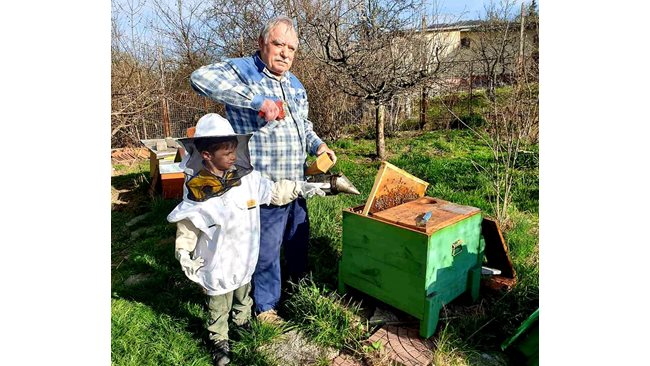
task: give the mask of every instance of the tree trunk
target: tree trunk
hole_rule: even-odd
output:
[[[524,69],[524,35],[525,15],[524,4],[522,1],[521,7],[520,28],[519,53],[517,69],[517,76],[519,77],[523,75]]]
[[[425,87],[422,87],[421,92],[421,107],[420,114],[419,129],[424,131],[424,127],[426,123],[427,100],[427,95]]]
[[[377,156],[379,160],[385,160],[385,148],[384,127],[384,123],[385,117],[384,115],[385,107],[382,103],[376,104],[376,148]]]

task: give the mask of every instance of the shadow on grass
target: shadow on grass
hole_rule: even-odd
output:
[[[159,248],[153,248],[145,253],[142,250],[142,244],[137,246],[127,255],[131,258],[135,258],[137,262],[124,265],[120,273],[115,275],[111,296],[148,305],[155,312],[159,314],[165,314],[175,319],[187,321],[186,331],[199,337],[204,345],[209,345],[208,333],[205,327],[205,319],[190,311],[189,304],[193,303],[204,304],[206,298],[198,286],[192,286],[191,282],[185,277],[173,256],[173,241],[169,247],[156,243],[152,245]],[[146,264],[152,261],[155,265]],[[140,258],[146,258],[144,263]],[[115,283],[121,279],[121,283]]]
[[[331,289],[336,289],[338,284],[338,264],[340,256],[340,253],[335,250],[335,246],[330,237],[322,236],[318,237],[313,237],[310,239],[309,256],[309,269],[315,282],[323,285]]]
[[[134,211],[135,214],[142,213],[147,209],[151,199],[148,193],[150,181],[148,172],[137,172],[111,177],[111,187],[114,189],[112,197],[112,211]]]

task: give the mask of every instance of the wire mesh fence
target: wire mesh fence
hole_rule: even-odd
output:
[[[185,137],[188,128],[194,126],[200,117],[207,113],[225,113],[224,106],[194,93],[182,92],[163,96],[157,96],[147,109],[131,120],[129,124],[113,137],[111,144],[113,148],[141,146],[140,140],[165,138],[170,137]]]

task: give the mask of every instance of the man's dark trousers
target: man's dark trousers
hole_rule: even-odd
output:
[[[309,233],[309,225],[306,202],[305,198],[299,198],[284,206],[262,205],[260,212],[260,223],[261,228],[259,258],[253,277],[253,295],[256,313],[274,309],[279,301],[281,290],[280,251],[283,246],[286,263],[286,269],[290,278],[294,280],[305,274],[307,269],[307,261]]]

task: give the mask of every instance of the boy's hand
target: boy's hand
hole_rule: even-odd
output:
[[[201,257],[197,257],[196,259],[192,260],[189,255],[189,251],[180,249],[178,252],[178,258],[183,270],[188,277],[195,276],[197,271],[204,265],[204,259]]]

